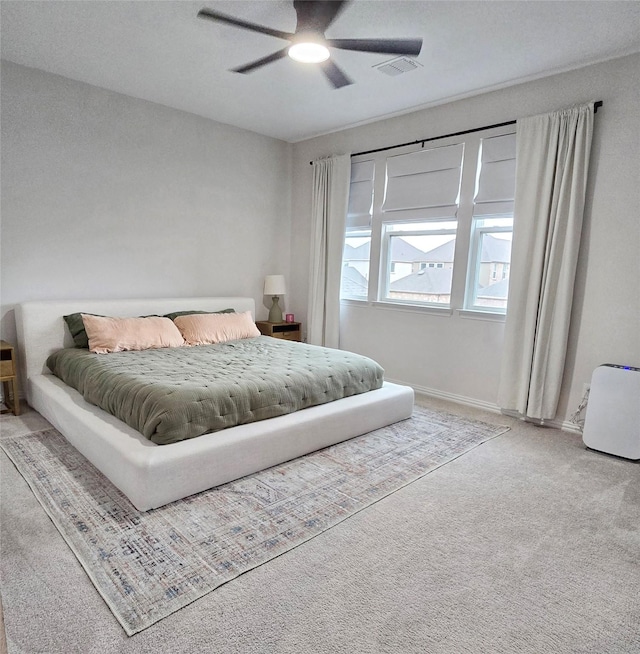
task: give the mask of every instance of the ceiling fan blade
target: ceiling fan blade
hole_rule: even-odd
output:
[[[281,50],[242,66],[232,69],[232,72],[243,73],[248,73],[260,67],[278,60],[286,56],[287,55],[288,47]]]
[[[422,39],[326,39],[327,45],[341,49],[356,51],[387,54],[410,55],[416,56],[420,53],[422,45]]]
[[[204,8],[198,12],[197,17],[208,20],[225,23],[256,32],[268,35],[287,40],[291,40],[296,34],[281,31],[249,22],[211,10],[212,9]]]
[[[319,64],[325,75],[336,89],[353,83],[339,67],[330,59],[327,60]]]
[[[294,0],[293,4],[297,15],[297,23],[296,32],[303,31],[314,31],[323,33],[335,19],[346,4],[348,0]]]

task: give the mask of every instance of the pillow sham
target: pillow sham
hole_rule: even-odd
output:
[[[98,313],[83,313],[72,313],[67,316],[62,316],[68,327],[75,346],[88,350],[89,348],[89,338],[84,327],[82,316],[98,316],[98,318],[105,318],[108,316],[103,316]],[[150,318],[153,316],[138,316],[141,318]]]
[[[82,318],[82,312],[78,312],[63,317],[68,327],[70,333],[77,348],[89,349],[88,337],[84,325]],[[180,311],[167,314],[165,316],[173,321],[176,317],[184,315],[215,313],[233,313],[236,311],[232,308],[228,308],[223,310],[214,312],[194,310],[195,311]],[[100,317],[105,317],[98,314],[89,314],[85,313],[84,315],[96,315]],[[141,316],[145,318],[150,316]]]
[[[81,313],[74,313],[69,315],[63,316],[74,342],[75,347],[87,349],[89,348],[88,339],[84,326]],[[87,315],[96,315],[94,314],[84,314]]]
[[[81,314],[88,340],[89,351],[102,354],[115,352],[163,348],[168,347],[178,347],[184,345],[184,340],[175,324],[168,318],[155,316],[135,318],[116,318]]]
[[[180,331],[187,345],[198,345],[211,344],[247,338],[256,337],[261,335],[253,320],[251,310],[240,313],[194,314],[177,317],[174,322]]]
[[[199,310],[189,311],[181,311],[169,313],[163,316],[172,319],[170,320],[175,320],[176,317],[187,315],[206,314],[210,314],[214,313],[218,314],[223,313],[235,313],[235,310],[232,308],[228,308],[223,310],[217,311],[203,311]]]

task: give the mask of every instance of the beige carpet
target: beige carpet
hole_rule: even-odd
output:
[[[0,440],[0,446],[19,470],[127,634],[132,636],[249,570],[291,550],[383,498],[486,441],[508,431],[507,427],[464,418],[415,406],[413,417],[147,512],[136,510],[127,498],[53,428]],[[9,579],[21,576],[20,566],[12,567],[8,556],[1,567]]]
[[[243,575],[133,637],[127,638],[13,465],[2,454],[2,557],[11,557],[25,572],[19,580],[1,579],[9,652],[80,652],[88,654],[125,652],[328,653],[586,652],[637,653],[640,640],[640,536],[640,466],[585,450],[578,436],[509,422],[513,430],[476,448],[286,554]],[[45,428],[41,419],[32,413],[21,419],[2,420],[2,434]],[[447,406],[475,418],[504,423],[504,417]]]

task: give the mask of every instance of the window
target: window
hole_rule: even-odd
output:
[[[368,286],[371,236],[369,231],[354,231],[347,234],[343,256],[343,264],[341,286],[341,297],[345,298],[366,300],[368,296]]]
[[[381,266],[379,278],[379,298],[385,301],[416,304],[450,306],[451,296],[452,274],[457,224],[455,219],[460,186],[461,170],[464,148],[463,144],[453,144],[390,156],[385,161],[386,182],[381,214],[382,223]]]
[[[508,296],[508,284],[513,224],[513,212],[515,181],[515,134],[508,134],[481,139],[477,165],[478,175],[474,199],[465,308],[500,313],[506,312]]]
[[[372,161],[354,162],[351,168],[351,179],[345,245],[343,252],[343,264],[341,282],[341,298],[365,300],[368,298],[368,287],[370,260],[371,238],[371,225],[373,194],[374,166]]]
[[[470,266],[470,288],[467,294],[467,307],[482,310],[491,309],[495,312],[502,312],[506,311],[508,291],[508,276],[511,251],[511,242],[513,226],[513,218],[485,218],[474,221],[474,230],[470,252],[472,260]]]
[[[512,126],[474,133],[464,137],[441,139],[421,148],[420,144],[353,158],[341,294],[343,299],[386,303],[390,305],[408,305],[503,313],[506,308],[513,220],[513,190],[515,171],[515,137]]]
[[[391,223],[386,225],[383,242],[383,249],[388,259],[387,264],[388,273],[382,276],[384,286],[382,296],[385,300],[415,303],[424,303],[446,305],[450,304],[453,261],[457,221],[443,221],[441,222],[407,223]],[[451,266],[445,270],[443,260],[451,261]],[[403,274],[397,276],[398,269],[403,266]],[[396,277],[392,274],[396,270]]]

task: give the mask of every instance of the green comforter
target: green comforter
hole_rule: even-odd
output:
[[[57,377],[80,392],[86,400],[118,418],[157,444],[168,444],[229,427],[279,416],[381,387],[383,380],[383,369],[371,359],[348,352],[281,340],[263,336],[211,345],[101,354],[94,354],[82,349],[65,349],[52,354],[47,361],[47,366]]]

